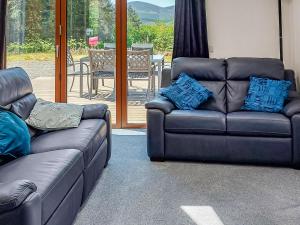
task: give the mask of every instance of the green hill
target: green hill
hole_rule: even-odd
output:
[[[139,1],[128,2],[128,7],[132,7],[137,13],[141,19],[143,23],[153,23],[158,20],[160,20],[166,22],[173,22],[174,20],[175,6],[163,7]]]

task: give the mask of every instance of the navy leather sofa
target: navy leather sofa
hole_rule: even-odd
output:
[[[284,69],[283,63],[277,59],[244,58],[216,59],[184,58],[178,58],[172,63],[171,80],[176,80],[182,71],[190,74],[214,93],[214,97],[195,111],[178,110],[173,104],[164,98],[160,97],[146,104],[147,112],[148,135],[147,139],[148,145],[148,154],[151,160],[157,161],[170,160],[184,160],[210,162],[260,164],[300,167],[300,101],[296,93],[295,76],[293,71]],[[241,108],[248,91],[249,83],[249,77],[253,74],[274,79],[286,79],[292,82],[290,97],[282,113],[271,113],[242,111]]]
[[[80,207],[85,201],[103,170],[106,166],[111,154],[111,127],[110,112],[105,104],[85,105],[82,120],[78,128],[51,132],[41,134],[35,130],[31,129],[32,140],[31,147],[32,154],[14,160],[0,166],[0,225],[68,225],[72,224]],[[24,120],[28,117],[36,101],[36,97],[32,92],[32,86],[29,78],[25,71],[20,68],[14,68],[0,71],[0,105],[15,113]]]

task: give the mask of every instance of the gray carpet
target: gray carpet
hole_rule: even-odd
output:
[[[113,149],[112,158],[107,169],[106,169],[86,204],[78,215],[75,225],[300,225],[300,171],[291,169],[279,168],[206,164],[169,162],[153,163],[148,160],[146,153],[146,137],[142,131],[134,131],[126,133],[115,130],[113,137]]]

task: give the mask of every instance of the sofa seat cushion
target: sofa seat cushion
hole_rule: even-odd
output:
[[[106,137],[107,129],[106,122],[101,119],[91,119],[87,120],[82,120],[78,128],[75,128],[57,131],[46,133],[39,136],[34,139],[31,144],[31,149],[33,153],[37,153],[63,149],[77,149],[83,152],[84,158],[85,168],[89,165],[95,154],[105,139]]]
[[[200,134],[221,134],[226,132],[226,117],[224,113],[215,111],[205,110],[196,110],[192,111],[178,110],[173,110],[171,113],[166,115],[165,124],[165,131],[172,133],[186,133],[193,134],[191,133]]]
[[[227,114],[227,131],[229,134],[245,136],[266,136],[271,137],[275,136],[282,137],[287,137],[291,136],[291,124],[289,118],[281,114],[277,113],[255,112],[246,112],[235,112]]]
[[[37,187],[37,192],[40,194],[42,203],[42,224],[45,224],[47,221],[55,211],[73,185],[83,172],[83,158],[82,153],[78,150],[69,149],[67,150],[60,150],[37,154],[28,155],[17,159],[0,167],[0,182],[13,182],[16,180],[28,180],[34,183]]]

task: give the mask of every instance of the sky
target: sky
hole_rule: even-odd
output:
[[[136,1],[140,1],[149,3],[163,7],[165,7],[175,5],[175,0],[128,0],[128,2]]]

